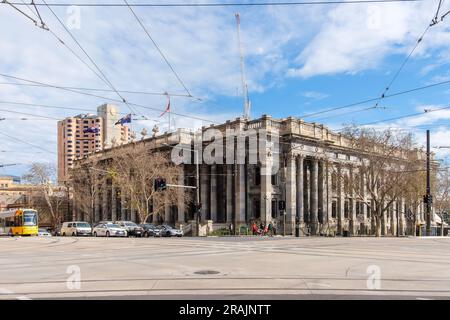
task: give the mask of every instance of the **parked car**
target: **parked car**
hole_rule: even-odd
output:
[[[143,229],[144,231],[143,236],[146,237],[155,236],[156,231],[157,227],[154,225],[149,223],[145,223],[140,225]]]
[[[59,224],[52,232],[53,236],[61,236],[61,232],[62,224]]]
[[[164,237],[173,237],[171,236],[182,237],[183,235],[183,231],[178,229],[176,229],[168,225],[160,225],[162,226],[158,226],[159,232],[159,236]]]
[[[89,236],[92,234],[92,230],[90,224],[86,222],[82,221],[76,221],[74,222],[64,222],[61,228],[60,233],[62,236]]]
[[[41,237],[50,237],[52,236],[50,232],[46,229],[42,228],[39,228],[38,231],[38,236]]]
[[[144,230],[142,227],[131,221],[116,221],[115,224],[116,224],[123,228],[127,230],[127,233],[129,237],[133,236],[136,237],[141,237],[143,236]]]
[[[116,237],[127,237],[127,233],[126,229],[123,228],[116,224],[110,223],[100,223],[93,228],[93,234],[96,238],[97,236]]]

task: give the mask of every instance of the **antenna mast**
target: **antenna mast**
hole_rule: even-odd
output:
[[[240,55],[240,60],[241,78],[243,91],[244,101],[244,118],[249,119],[250,119],[250,103],[248,93],[248,86],[245,77],[245,73],[244,54],[241,40],[240,29],[240,14],[236,12],[235,17],[236,17],[237,29],[238,40]]]

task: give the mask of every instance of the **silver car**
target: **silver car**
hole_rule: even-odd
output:
[[[158,231],[159,229],[159,233],[157,236],[155,232],[155,236],[164,237],[182,237],[183,235],[183,231],[178,229],[176,229],[168,225],[162,225],[157,227]]]
[[[127,231],[123,228],[116,224],[110,223],[100,223],[93,228],[93,234],[96,238],[98,236],[113,237],[127,237]]]
[[[127,230],[127,233],[129,237],[142,237],[144,233],[144,229],[142,227],[131,221],[116,221],[115,224],[116,224],[123,228]]]

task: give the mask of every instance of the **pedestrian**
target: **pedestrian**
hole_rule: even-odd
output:
[[[268,231],[270,236],[273,236],[273,233],[274,227],[271,221],[268,226]]]
[[[232,223],[230,223],[229,226],[229,232],[230,236],[234,234],[233,233],[234,228]]]
[[[265,223],[263,231],[263,235],[267,235],[269,230],[268,231],[268,227]]]
[[[252,233],[253,235],[257,235],[258,233],[258,227],[256,223],[257,222],[253,222],[252,227]]]

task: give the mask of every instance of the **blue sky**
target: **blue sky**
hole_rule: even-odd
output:
[[[297,116],[309,121],[316,121],[336,129],[349,122],[366,123],[447,106],[450,95],[450,85],[444,85],[383,100],[380,104],[383,108],[351,113],[375,105],[369,103],[315,117],[303,117],[307,114],[372,98],[379,96],[408,54],[436,11],[438,1],[425,0],[414,3],[318,5],[308,6],[239,8],[242,25],[242,40],[246,57],[246,74],[248,79],[253,118],[268,113],[275,117]],[[135,8],[137,13],[193,94],[203,100],[172,97],[172,110],[217,122],[235,118],[242,114],[242,105],[239,60],[234,13],[238,8]],[[139,26],[127,8],[80,8],[80,28],[71,31],[116,87],[122,90],[183,93],[183,89]],[[105,84],[46,31],[40,29],[9,6],[0,5],[0,73],[63,86],[105,88]],[[0,109],[61,118],[94,109],[107,100],[49,88],[18,86],[0,84]],[[448,68],[450,60],[450,17],[430,29],[390,89],[393,93],[450,79]],[[20,115],[0,111],[0,118],[11,119],[0,123],[0,131],[52,151],[56,153],[56,120],[40,120],[33,126],[31,121],[16,120]],[[449,110],[442,110],[412,118],[382,123],[378,126],[390,126],[416,132],[418,146],[423,145],[426,127],[432,129],[433,145],[450,145]],[[33,161],[56,162],[55,154],[0,136],[0,163],[20,162],[20,166],[0,169],[0,174],[22,174]],[[40,12],[49,28],[81,56],[80,51],[48,10],[42,7]],[[126,94],[128,101],[159,109],[165,109],[166,97],[160,96]],[[195,128],[209,123],[182,117],[172,116],[177,127]],[[164,131],[167,119],[158,117],[161,112],[138,108],[139,113],[159,122]],[[2,102],[15,102],[72,107],[81,111],[44,108],[37,106],[22,106]],[[64,8],[54,8],[55,12],[65,24],[74,16]],[[132,128],[138,132],[144,126],[152,128],[155,121],[135,121]],[[450,149],[436,149],[437,156],[446,158]],[[19,82],[0,76],[0,83]],[[115,93],[101,93],[106,97],[117,99]],[[450,10],[449,3],[441,9],[442,14]],[[119,105],[123,113],[129,112],[127,106]]]

